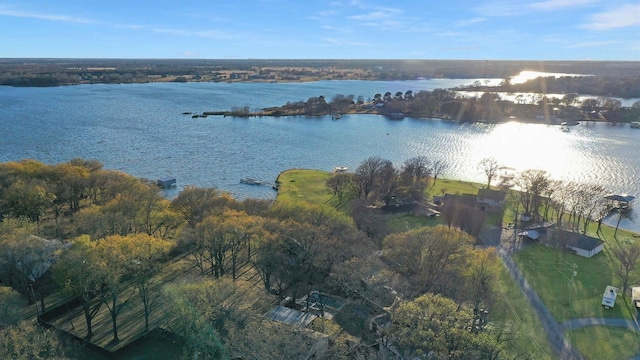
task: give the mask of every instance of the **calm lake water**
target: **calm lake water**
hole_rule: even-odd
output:
[[[0,162],[13,161],[29,158],[52,164],[67,161],[75,157],[98,159],[109,169],[121,170],[135,176],[154,179],[166,176],[175,176],[180,186],[166,195],[173,196],[185,185],[213,186],[231,193],[238,198],[272,198],[276,194],[270,187],[243,185],[238,181],[246,176],[273,182],[281,171],[292,168],[310,168],[330,171],[337,166],[347,166],[353,170],[366,157],[378,155],[399,165],[408,158],[419,155],[447,161],[450,165],[445,177],[485,182],[478,164],[484,157],[495,157],[500,164],[519,170],[540,169],[548,171],[552,178],[601,185],[610,191],[640,196],[640,131],[625,125],[586,123],[572,127],[569,132],[562,132],[557,126],[511,123],[497,125],[479,124],[462,124],[448,121],[407,118],[400,122],[373,115],[344,115],[338,122],[326,117],[238,118],[213,117],[194,119],[181,113],[226,110],[239,105],[257,108],[280,105],[321,95],[328,99],[337,94],[362,96],[367,100],[377,93],[445,88],[472,83],[477,79],[462,80],[424,80],[396,82],[338,81],[269,84],[247,83],[169,83],[110,85],[88,85],[48,88],[20,88],[0,87]],[[640,232],[640,224],[624,219],[620,226]]]

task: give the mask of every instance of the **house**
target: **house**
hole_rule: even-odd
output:
[[[602,240],[583,234],[581,234],[564,230],[559,230],[555,236],[564,244],[566,248],[573,251],[578,255],[589,258],[597,254],[603,250],[604,244]]]
[[[157,185],[163,188],[174,187],[176,186],[176,179],[173,177],[165,177],[157,180]]]
[[[495,190],[486,188],[478,190],[477,198],[478,206],[482,208],[483,206],[485,211],[489,208],[503,208],[506,197],[506,191]]]
[[[606,310],[607,309],[614,307],[617,295],[619,291],[619,289],[608,284],[603,294],[602,303]]]

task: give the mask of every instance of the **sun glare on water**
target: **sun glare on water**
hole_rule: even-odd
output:
[[[546,125],[525,125],[515,122],[511,122],[493,128],[475,144],[474,154],[477,158],[477,163],[486,157],[494,157],[501,165],[510,167],[520,171],[531,169],[545,170],[551,173],[565,175],[561,177],[571,178],[571,174],[582,173],[582,160],[571,158],[570,154],[575,152],[571,150],[572,145],[571,134],[560,130],[558,126]]]

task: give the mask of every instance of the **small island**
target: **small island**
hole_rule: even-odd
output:
[[[498,92],[469,93],[474,88],[457,88],[455,89],[435,89],[431,91],[420,91],[415,93],[411,90],[395,92],[377,93],[365,101],[363,96],[336,94],[329,101],[322,95],[311,97],[305,101],[289,102],[285,105],[254,110],[247,106],[233,108],[229,111],[210,111],[191,116],[195,118],[219,115],[241,117],[266,116],[331,116],[333,120],[339,120],[343,114],[365,114],[382,115],[392,120],[401,120],[406,117],[421,118],[434,118],[467,122],[499,123],[513,121],[569,126],[584,121],[599,121],[615,123],[631,123],[640,119],[640,103],[629,107],[623,107],[620,100],[613,98],[588,98],[580,100],[577,93],[567,94],[560,98],[548,97],[541,93],[533,93],[525,100],[522,96],[515,101],[502,99]],[[528,81],[534,83],[544,81],[542,77]]]

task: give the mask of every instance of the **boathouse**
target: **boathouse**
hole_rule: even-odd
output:
[[[177,185],[176,180],[176,178],[172,177],[165,177],[157,180],[157,185],[163,188],[175,187]]]

